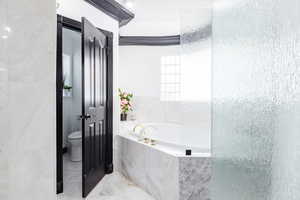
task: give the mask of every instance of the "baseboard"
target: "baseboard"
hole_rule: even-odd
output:
[[[113,173],[113,164],[112,163],[107,165],[106,166],[106,171],[105,169],[106,174],[110,174]]]
[[[63,193],[63,181],[59,181],[61,182],[57,182],[57,194]]]

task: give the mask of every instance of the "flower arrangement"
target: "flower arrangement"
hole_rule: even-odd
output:
[[[65,82],[67,82],[66,79],[66,75],[64,75],[63,80],[63,96],[66,97],[71,97],[72,95],[72,91],[71,93],[72,88],[73,87]]]
[[[130,111],[132,111],[131,98],[132,100],[133,94],[128,93],[120,91],[122,90],[120,88],[119,90],[120,104],[121,110],[121,114],[126,114]]]
[[[64,75],[63,80],[63,89],[66,90],[70,91],[72,88],[73,87],[67,84],[66,83],[66,75]]]

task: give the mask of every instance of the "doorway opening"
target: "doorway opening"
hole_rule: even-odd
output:
[[[81,23],[68,18],[58,15],[57,26],[57,124],[57,193],[64,193],[72,197],[86,197],[89,193],[105,175],[113,172],[112,153],[112,119],[113,91],[112,87],[113,77],[113,57],[112,53],[113,41],[113,33],[95,28],[87,19],[83,18]]]

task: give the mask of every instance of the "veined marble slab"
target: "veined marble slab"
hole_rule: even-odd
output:
[[[179,194],[180,200],[209,200],[209,183],[211,179],[211,170],[212,172],[211,158],[199,157],[178,157],[179,165]]]
[[[154,200],[154,198],[137,186],[128,180],[119,173],[115,171],[114,173],[107,175],[102,179],[85,199],[86,200]],[[70,157],[66,155],[64,158],[64,193],[58,195],[56,200],[84,200],[81,195],[82,191],[82,162],[74,162],[70,161]]]
[[[55,113],[56,103],[56,81],[55,77],[56,71],[56,34],[57,21],[55,0],[42,1],[38,0],[20,0],[16,1],[6,0],[0,0],[0,199],[7,200],[54,200],[56,189],[55,179],[56,175],[56,148],[55,150],[56,139],[55,135],[56,131]]]
[[[115,136],[115,169],[153,196],[157,200],[209,200],[209,182],[211,178],[211,159],[208,157],[178,157],[156,149],[148,145],[127,138],[122,136]]]

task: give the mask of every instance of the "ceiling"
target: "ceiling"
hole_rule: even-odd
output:
[[[184,30],[194,28],[196,29],[211,23],[212,0],[129,0],[133,2],[133,7],[129,9],[135,13],[135,18],[128,24],[120,29],[120,35],[127,36],[125,35],[140,36],[152,36],[171,35],[175,35],[180,34]],[[124,0],[117,0],[124,5]]]

